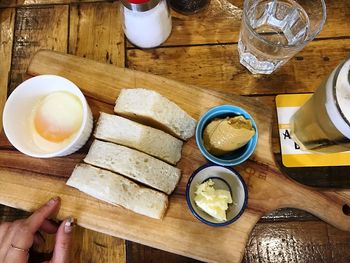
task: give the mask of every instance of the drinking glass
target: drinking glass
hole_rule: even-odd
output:
[[[241,64],[254,74],[270,74],[285,63],[305,46],[310,41],[316,37],[321,30],[326,20],[326,6],[324,0],[245,0],[243,11],[241,29],[239,37],[238,47]]]
[[[348,58],[336,68],[305,104],[295,112],[290,121],[291,135],[294,141],[296,141],[302,149],[324,153],[330,153],[346,151],[350,151],[350,62],[350,58]]]

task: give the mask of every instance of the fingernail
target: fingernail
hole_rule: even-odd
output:
[[[69,233],[72,232],[73,229],[75,225],[75,219],[73,217],[69,217],[68,219],[67,217],[64,227],[64,231],[65,233]]]
[[[53,205],[57,203],[60,199],[57,195],[56,197],[51,198],[48,203],[49,205]]]

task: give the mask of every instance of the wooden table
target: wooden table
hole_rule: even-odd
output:
[[[273,104],[275,94],[288,93],[312,92],[335,66],[350,53],[350,2],[346,0],[327,0],[327,23],[319,36],[276,73],[268,76],[254,76],[239,64],[237,46],[242,0],[212,0],[208,9],[196,15],[190,16],[183,16],[173,12],[173,31],[171,37],[159,48],[143,50],[134,47],[125,40],[121,27],[118,1],[84,0],[1,0],[0,5],[1,44],[0,49],[0,98],[1,108],[8,94],[21,82],[26,78],[25,71],[30,58],[38,49],[45,48],[69,53],[122,67],[126,67],[159,75],[212,90],[227,93],[262,97],[267,104]],[[350,262],[350,233],[338,230],[304,212],[292,209],[283,209],[266,216],[255,227],[247,246],[244,262]],[[77,227],[74,233],[75,242],[73,247],[72,262],[195,262],[193,260]],[[344,167],[341,172],[335,172],[328,168],[295,172],[290,174],[294,179],[305,184],[322,187],[343,187],[350,188],[349,168]],[[0,205],[0,221],[9,221],[26,216],[28,213]],[[44,253],[51,251],[53,242],[52,237],[47,237],[46,244],[36,249]],[[280,154],[276,130],[273,135],[274,149],[277,159]]]

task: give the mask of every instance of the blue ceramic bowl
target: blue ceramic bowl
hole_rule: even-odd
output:
[[[198,168],[190,177],[186,187],[186,199],[189,208],[195,217],[205,224],[212,226],[224,226],[232,223],[238,219],[243,213],[247,206],[248,198],[248,194],[247,187],[243,179],[238,172],[231,168],[208,163]],[[214,188],[217,189],[227,190],[231,193],[233,204],[229,204],[229,208],[226,212],[227,221],[223,222],[220,222],[206,213],[197,206],[194,200],[196,191],[198,185],[210,179],[214,180]]]
[[[258,138],[258,132],[256,124],[253,118],[246,111],[239,107],[231,105],[223,105],[212,108],[203,115],[198,122],[196,129],[196,142],[198,147],[200,151],[206,159],[216,164],[224,166],[232,166],[240,164],[249,158],[254,151],[256,147]],[[240,148],[221,156],[215,156],[208,152],[203,143],[203,132],[205,128],[209,123],[211,121],[216,118],[221,118],[238,116],[240,115],[247,119],[250,119],[255,130],[255,134],[248,143]]]

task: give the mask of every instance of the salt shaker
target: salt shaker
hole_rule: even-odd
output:
[[[172,22],[169,8],[166,0],[121,0],[122,4],[123,24],[124,32],[129,41],[135,45],[142,48],[150,48],[158,46],[164,42],[170,35],[172,28]]]

